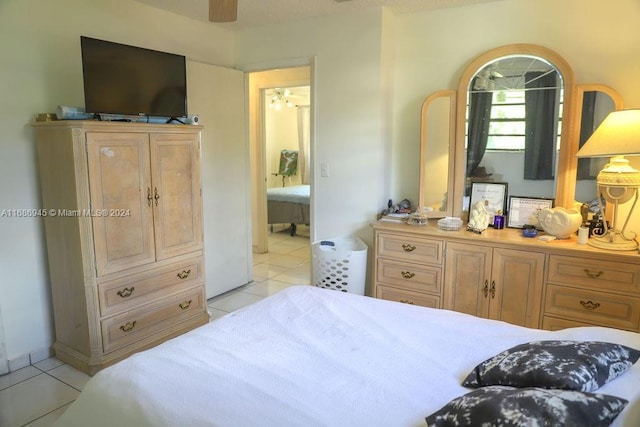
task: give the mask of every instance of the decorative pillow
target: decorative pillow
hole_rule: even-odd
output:
[[[453,426],[520,427],[554,426],[561,427],[590,427],[609,426],[627,404],[627,400],[607,395],[565,390],[554,390],[538,388],[514,388],[502,386],[491,386],[474,390],[451,401],[439,410],[428,416],[426,420],[429,427]]]
[[[588,392],[593,391],[622,374],[640,358],[640,351],[622,345],[604,342],[552,341],[538,341],[515,346],[479,364],[463,381],[462,385],[468,387],[479,387],[493,385],[503,385],[519,387],[537,387],[584,391]]]

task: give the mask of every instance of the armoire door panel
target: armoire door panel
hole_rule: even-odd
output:
[[[192,135],[168,134],[151,134],[151,156],[152,168],[154,224],[155,232],[156,258],[160,260],[202,249],[203,245],[201,212],[202,200],[200,185],[200,159],[198,139]]]
[[[96,253],[96,268],[98,276],[107,274],[155,261],[153,230],[153,211],[148,198],[148,192],[151,188],[151,182],[148,135],[143,133],[109,133],[87,132],[87,147],[90,187],[91,213],[84,212],[80,215],[92,215]]]

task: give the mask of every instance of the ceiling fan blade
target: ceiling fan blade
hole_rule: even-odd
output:
[[[232,22],[237,20],[237,12],[238,0],[209,0],[209,20],[212,22]]]

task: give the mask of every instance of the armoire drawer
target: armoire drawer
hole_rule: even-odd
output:
[[[544,314],[566,319],[590,324],[637,331],[640,324],[640,298],[561,286],[548,284],[546,294],[544,310]]]
[[[640,295],[640,264],[632,264],[620,262],[596,260],[592,259],[555,255],[551,255],[549,259],[548,281],[560,284],[567,284],[597,290],[628,292]]]
[[[377,256],[397,259],[403,261],[410,261],[442,265],[443,257],[443,241],[380,232],[377,237]]]
[[[199,286],[184,293],[172,296],[166,299],[117,316],[106,319],[101,322],[103,346],[103,352],[108,353],[152,335],[193,316],[201,314],[204,310],[205,300],[203,287]]]
[[[396,289],[396,288],[378,285],[376,288],[376,298],[399,302],[412,305],[416,305],[433,308],[440,308],[440,297],[437,295],[425,294],[402,289]]]
[[[173,293],[182,289],[186,289],[203,280],[203,257],[198,257],[193,259],[153,270],[149,272],[142,273],[99,284],[98,288],[101,317],[108,316],[150,301],[155,298],[161,298],[171,292]]]
[[[442,284],[442,268],[433,266],[409,263],[383,259],[379,258],[377,262],[377,279],[378,283],[386,284],[400,287],[404,289],[441,294]]]

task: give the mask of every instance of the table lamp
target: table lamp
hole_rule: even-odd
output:
[[[638,199],[638,190],[640,186],[640,171],[634,169],[624,157],[626,155],[640,155],[640,109],[625,109],[610,113],[576,154],[578,158],[591,157],[611,157],[610,161],[597,176],[597,194],[600,211],[603,212],[602,199],[604,198],[613,208],[612,223],[610,228],[604,220],[604,233],[600,236],[595,236],[589,239],[589,244],[595,247],[610,250],[638,250],[638,243],[635,239],[637,234],[632,232],[627,233],[626,228]],[[633,198],[633,203],[621,228],[618,227],[618,215],[619,205],[626,203]]]

